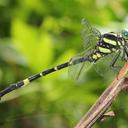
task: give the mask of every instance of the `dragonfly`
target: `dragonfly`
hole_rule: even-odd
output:
[[[88,69],[88,65],[89,66],[92,64],[97,64],[101,59],[109,61],[112,54],[113,56],[113,58],[111,62],[110,67],[115,68],[118,66],[116,64],[119,58],[121,58],[121,61],[126,62],[127,62],[128,58],[128,30],[126,29],[125,29],[118,33],[114,32],[110,32],[103,34],[100,33],[100,31],[90,25],[91,24],[84,19],[82,19],[82,27],[83,25],[82,35],[84,43],[84,51],[81,53],[83,54],[79,54],[72,58],[68,61],[62,64],[58,65],[54,67],[41,72],[37,74],[31,76],[25,79],[9,85],[9,86],[1,91],[0,92],[0,98],[1,98],[8,93],[21,87],[27,85],[32,82],[36,80],[49,74],[65,68],[68,67],[69,67],[69,74],[75,79],[79,79],[80,75],[83,71],[84,69]]]

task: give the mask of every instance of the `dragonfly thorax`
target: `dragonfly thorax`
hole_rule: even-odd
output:
[[[125,40],[121,34],[113,33],[115,32],[111,32],[109,33],[103,34],[99,40],[99,41],[96,46],[94,51],[93,51],[91,55],[90,53],[90,57],[89,57],[91,61],[95,62],[104,56],[105,56],[114,52],[118,52],[118,51],[123,49],[126,43]]]

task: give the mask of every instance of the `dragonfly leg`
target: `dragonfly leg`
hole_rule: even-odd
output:
[[[124,50],[125,54],[123,57],[123,58],[127,63],[128,59],[128,50],[125,46]],[[126,55],[126,56],[125,57],[125,55]]]
[[[110,68],[116,69],[121,67],[116,65],[115,65],[121,53],[121,51],[118,52],[118,53],[114,58],[110,66],[112,67]]]

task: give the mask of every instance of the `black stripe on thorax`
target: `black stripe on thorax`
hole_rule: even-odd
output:
[[[122,35],[114,33],[115,32],[109,32],[111,33],[107,33],[102,36],[102,38],[104,38],[112,40],[117,42],[117,46],[119,49],[120,46],[124,46],[125,45],[125,41],[123,37],[122,36]]]
[[[108,33],[107,33],[103,35],[103,39],[105,36],[105,38],[110,39],[114,41],[117,41],[118,37],[116,33],[112,32]]]

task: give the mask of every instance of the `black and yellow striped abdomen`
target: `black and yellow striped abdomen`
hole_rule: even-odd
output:
[[[116,33],[110,32],[111,33],[107,33],[103,35],[102,36],[99,41],[96,47],[95,46],[95,50],[91,53],[89,57],[91,61],[91,62],[95,62],[104,56],[105,56],[112,53],[112,52],[116,52],[120,49],[125,45],[125,43],[122,37]]]

